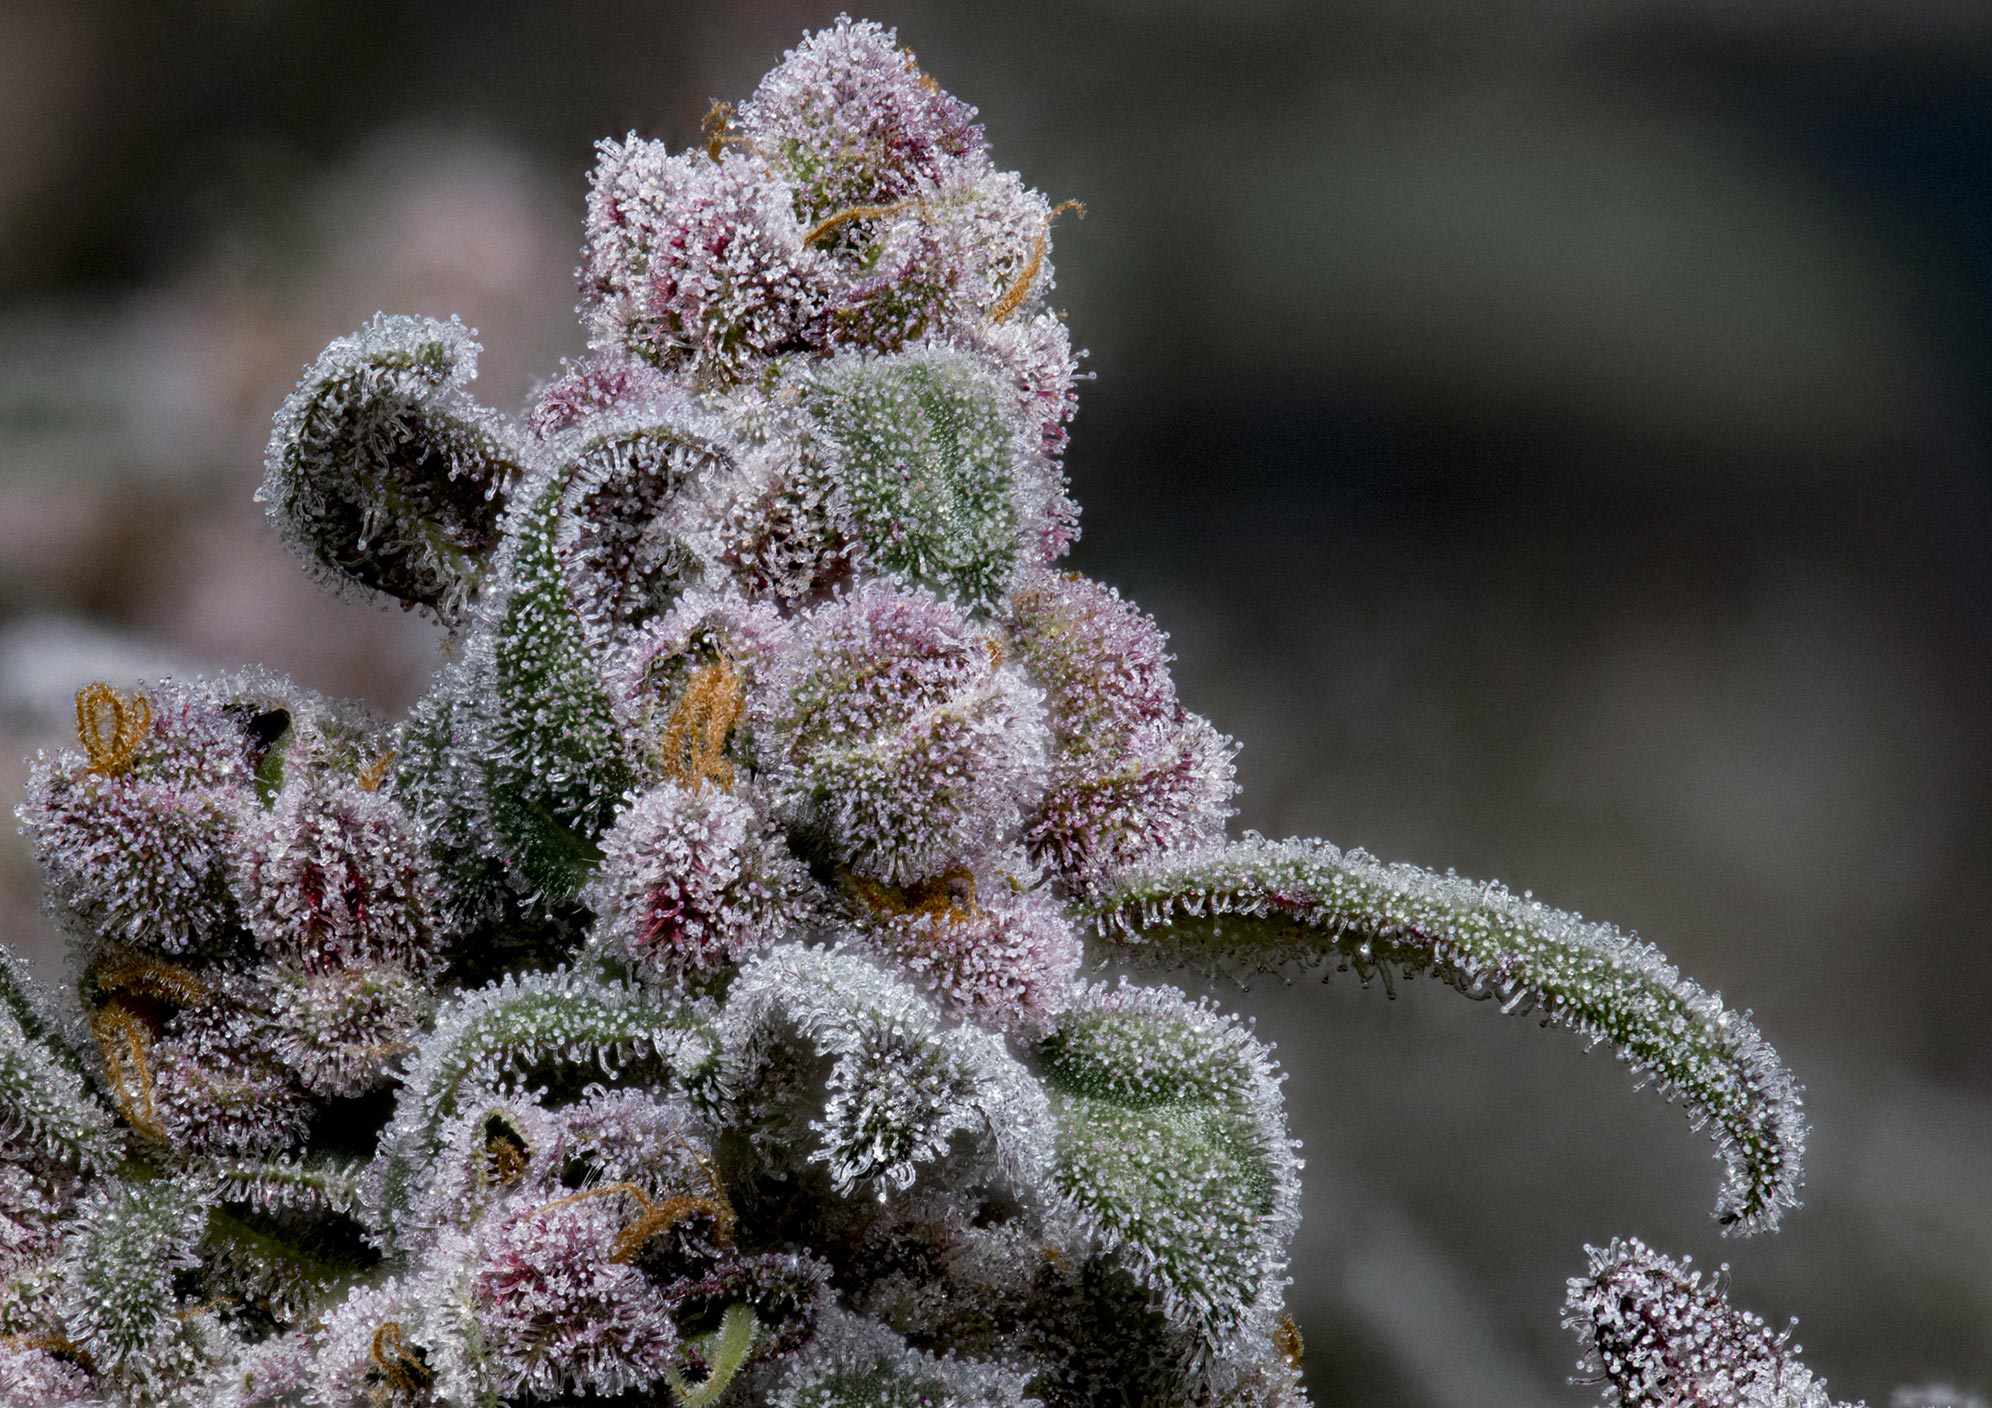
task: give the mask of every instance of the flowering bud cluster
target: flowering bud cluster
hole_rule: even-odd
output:
[[[1659,1408],[1663,1405],[1733,1405],[1737,1408],[1844,1408],[1829,1397],[1825,1384],[1800,1363],[1788,1329],[1774,1332],[1758,1315],[1730,1306],[1722,1276],[1712,1277],[1658,1253],[1635,1238],[1590,1250],[1588,1275],[1570,1280],[1565,1322],[1586,1344],[1583,1368],[1606,1389],[1606,1402],[1622,1408]]]
[[[261,495],[289,544],[342,588],[430,612],[450,629],[451,658],[408,718],[392,726],[261,673],[78,695],[80,748],[40,759],[21,813],[74,953],[83,1011],[68,1018],[11,965],[0,971],[0,1402],[286,1408],[634,1401],[791,1404],[1299,1404],[1299,1334],[1282,1308],[1299,1170],[1270,1053],[1235,1019],[1172,988],[1082,981],[1085,942],[1162,959],[1425,968],[1510,1008],[1534,1002],[1689,1097],[1733,1168],[1723,1210],[1748,1230],[1792,1203],[1802,1130],[1790,1081],[1749,1025],[1624,935],[1485,889],[1308,844],[1227,843],[1233,744],[1178,701],[1157,625],[1107,587],[1054,569],[1077,529],[1060,468],[1076,367],[1063,322],[1046,307],[1054,205],[990,162],[980,126],[879,26],[842,20],[805,41],[688,153],[633,136],[600,146],[579,283],[592,347],[513,421],[471,399],[477,347],[461,324],[391,316],[329,346],[278,414]]]

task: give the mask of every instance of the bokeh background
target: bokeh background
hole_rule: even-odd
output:
[[[1976,0],[1164,0],[993,5],[877,0],[932,74],[980,107],[998,158],[1091,214],[1058,230],[1058,297],[1091,360],[1068,468],[1087,517],[1075,564],[1132,594],[1174,633],[1183,695],[1243,743],[1241,827],[1313,834],[1528,887],[1556,903],[1632,925],[1756,1016],[1807,1085],[1815,1132],[1807,1205],[1778,1236],[1726,1243],[1707,1218],[1718,1176],[1705,1143],[1603,1055],[1435,988],[1263,983],[1243,998],[1283,1057],[1310,1190],[1292,1291],[1317,1402],[1445,1408],[1585,1403],[1558,1305],[1587,1243],[1626,1233],[1733,1268],[1735,1295],[1776,1322],[1799,1314],[1808,1362],[1846,1399],[1938,1380],[1992,1388],[1992,591],[1992,9]],[[572,284],[591,141],[632,129],[687,143],[712,98],[734,98],[836,2],[734,5],[525,1],[452,7],[212,0],[168,7],[15,0],[0,6],[0,787],[18,797],[24,753],[64,740],[77,684],[261,663],[399,712],[438,662],[437,631],[415,618],[340,605],[304,579],[251,503],[270,415],[308,359],[377,310],[463,316],[486,340],[482,400],[511,407],[580,343]],[[0,932],[60,978],[24,843],[0,845]]]

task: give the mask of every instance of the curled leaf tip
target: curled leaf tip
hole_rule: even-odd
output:
[[[1800,1087],[1747,1017],[1681,974],[1656,947],[1605,923],[1587,921],[1500,886],[1380,860],[1319,841],[1250,840],[1165,859],[1127,873],[1086,910],[1100,934],[1125,947],[1175,962],[1237,963],[1264,968],[1335,961],[1365,977],[1426,971],[1468,996],[1494,999],[1505,1013],[1540,1011],[1545,1023],[1569,1027],[1593,1042],[1609,1042],[1640,1080],[1684,1101],[1693,1127],[1709,1124],[1727,1173],[1714,1215],[1725,1229],[1747,1233],[1775,1228],[1785,1210],[1798,1206],[1805,1129]]]

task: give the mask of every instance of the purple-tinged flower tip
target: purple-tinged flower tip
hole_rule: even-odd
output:
[[[714,786],[688,787],[667,781],[628,804],[602,843],[603,861],[583,900],[596,912],[595,943],[600,950],[628,963],[643,978],[695,988],[728,972],[807,922],[811,913],[809,876],[788,850],[779,828],[748,802]]]
[[[1055,900],[1042,889],[1026,889],[1004,874],[981,879],[965,868],[906,891],[863,880],[854,880],[852,912],[863,947],[897,968],[953,1015],[998,1032],[1034,1032],[1069,999],[1082,959],[1081,939]]]
[[[840,482],[837,463],[822,447],[792,427],[794,433],[775,439],[743,457],[738,475],[712,503],[715,557],[741,591],[789,612],[821,603],[851,585],[863,558],[855,516]]]
[[[1077,894],[1097,894],[1123,873],[1172,853],[1195,851],[1222,841],[1235,790],[1233,760],[1235,745],[1198,716],[1187,714],[1175,724],[1146,725],[1125,736],[1117,755],[1095,754],[1082,761],[1061,757],[1046,791],[1024,834],[1033,854]]]
[[[767,75],[740,112],[740,131],[750,149],[766,155],[794,184],[796,213],[812,225],[851,209],[894,202],[985,169],[986,157],[974,109],[941,90],[898,45],[896,33],[871,22],[843,19],[810,35]]]
[[[833,278],[827,254],[805,243],[786,187],[752,156],[728,152],[717,163],[699,154],[672,155],[664,145],[631,136],[623,142],[602,141],[589,195],[586,262],[581,272],[583,304],[592,346],[647,361],[711,387],[739,380],[753,367],[783,353],[806,350]]]
[[[429,982],[417,973],[389,962],[330,968],[302,969],[270,964],[257,971],[257,985],[269,1002],[267,1049],[312,1094],[326,1098],[352,1097],[388,1085],[401,1062],[411,1053],[438,1000]]]
[[[36,1345],[34,1336],[15,1337],[14,1342],[0,1341],[0,1402],[47,1408],[104,1408],[104,1400],[97,1395],[91,1378],[74,1360],[61,1357],[54,1351],[62,1339],[51,1333],[43,1345]]]
[[[1602,1403],[1613,1408],[1834,1408],[1824,1386],[1799,1362],[1787,1330],[1773,1331],[1760,1316],[1730,1306],[1724,1279],[1690,1269],[1690,1259],[1670,1260],[1634,1238],[1587,1250],[1591,1261],[1586,1275],[1570,1280],[1565,1322],[1586,1344],[1580,1367],[1589,1382],[1603,1386]]]
[[[181,1011],[166,1022],[161,1038],[148,1052],[149,1087],[136,1090],[139,1100],[150,1098],[152,1115],[167,1144],[177,1151],[199,1155],[270,1154],[297,1147],[303,1142],[313,1106],[303,1089],[260,1046],[262,1022],[224,997]]]
[[[228,885],[228,866],[245,814],[242,798],[209,788],[187,788],[134,775],[111,778],[81,776],[43,763],[31,773],[29,799],[21,810],[55,903],[86,931],[149,944],[167,953],[186,953],[227,938],[236,913]]]
[[[264,954],[316,974],[359,965],[394,964],[414,973],[431,973],[441,964],[441,901],[420,831],[398,802],[379,791],[329,780],[288,785],[242,840],[236,874],[243,918]]]
[[[1072,574],[1039,573],[1011,593],[1009,625],[1018,655],[1045,689],[1054,742],[1051,782],[1026,828],[1032,854],[1078,894],[1096,894],[1119,874],[1169,853],[1206,847],[1221,840],[1235,790],[1232,742],[1179,704],[1170,674],[1166,638],[1150,618],[1103,585]]]
[[[0,1164],[0,1276],[27,1262],[44,1256],[57,1247],[57,1219],[66,1201],[54,1186],[19,1163]]]
[[[648,404],[675,397],[680,389],[671,377],[648,363],[594,355],[563,364],[561,374],[540,388],[532,411],[526,416],[525,427],[535,442],[547,442],[559,433],[627,407]]]
[[[696,678],[717,665],[731,671],[744,700],[760,692],[778,660],[792,647],[793,630],[771,604],[728,594],[693,589],[684,594],[670,611],[650,622],[611,662],[606,674],[611,703],[625,726],[644,737],[650,748],[661,750]],[[750,720],[743,712],[726,742],[725,755],[742,764],[752,763]]]
[[[1023,807],[1042,787],[1045,738],[1039,696],[1014,666],[1003,663],[997,638],[969,622],[959,609],[924,591],[873,585],[818,610],[807,623],[799,648],[783,662],[782,679],[763,727],[767,784],[794,826],[821,833],[838,859],[858,874],[896,885],[930,878],[1015,831]]]
[[[1033,434],[1039,451],[1048,463],[1058,464],[1069,440],[1067,426],[1077,409],[1078,360],[1065,321],[1050,311],[1015,319],[979,328],[970,342],[980,353],[1004,369],[1015,390],[1020,420]],[[1077,534],[1077,506],[1067,501],[1064,505],[1064,539],[1049,544],[1041,559],[1047,563],[1060,557]]]
[[[1071,573],[1038,573],[1019,583],[1009,598],[1010,627],[1018,654],[1046,690],[1051,723],[1066,753],[1093,747],[1113,748],[1114,739],[1141,725],[1174,720],[1178,709],[1166,638],[1154,621],[1108,586]]]
[[[676,1367],[679,1337],[668,1301],[635,1266],[617,1258],[619,1236],[629,1219],[620,1198],[564,1198],[541,1203],[528,1193],[493,1211],[478,1235],[479,1258],[472,1272],[472,1306],[498,1391],[506,1397],[547,1398],[570,1392],[612,1396],[652,1388]]]

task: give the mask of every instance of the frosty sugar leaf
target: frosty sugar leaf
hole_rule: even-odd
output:
[[[1494,998],[1506,1012],[1540,1011],[1546,1022],[1569,1027],[1594,1042],[1609,1042],[1640,1078],[1685,1101],[1693,1126],[1710,1125],[1727,1173],[1715,1215],[1728,1228],[1748,1232],[1771,1228],[1797,1203],[1805,1130],[1798,1086],[1748,1019],[1679,973],[1657,949],[1606,924],[1589,922],[1498,886],[1384,862],[1317,841],[1254,841],[1159,862],[1129,874],[1087,910],[1101,933],[1138,953],[1175,963],[1237,962],[1265,968],[1336,961],[1364,973],[1428,972],[1470,996]]]
[[[601,679],[598,657],[560,563],[556,543],[563,486],[556,480],[535,491],[517,520],[513,547],[503,566],[505,597],[493,632],[485,784],[493,830],[520,889],[531,895],[557,901],[575,893],[601,856],[597,842],[612,822],[616,803],[633,780],[626,741],[616,721]]]
[[[351,1212],[359,1200],[363,1168],[353,1160],[325,1153],[269,1159],[220,1159],[206,1169],[219,1197],[265,1214],[298,1212],[344,1214]]]
[[[474,589],[499,538],[498,525],[508,488],[519,472],[519,455],[503,422],[471,401],[465,387],[475,377],[477,345],[461,322],[381,315],[356,333],[328,345],[279,414],[269,447],[264,483],[258,495],[290,546],[327,578],[402,605],[426,607],[453,621]]]
[[[86,1084],[76,1056],[25,1000],[18,972],[8,971],[0,979],[0,992],[6,993],[6,1010],[0,1010],[0,1155],[24,1162],[46,1161],[78,1169],[103,1168],[117,1159],[121,1144],[108,1110]]]
[[[862,1189],[880,1200],[913,1187],[923,1167],[948,1155],[959,1136],[975,1152],[970,1164],[1001,1171],[1027,1188],[1036,1183],[1047,1160],[1048,1123],[1044,1095],[998,1040],[971,1028],[943,1028],[933,1012],[910,988],[856,956],[785,946],[747,967],[731,991],[722,1020],[721,1082],[744,1120],[768,1119],[790,1139],[816,1135],[809,1161],[826,1165],[833,1188],[844,1196]],[[781,1107],[788,1085],[769,1076],[799,1057],[806,1067],[825,1057],[830,1064],[821,1102],[803,1106],[804,1129],[794,1127],[797,1112]]]
[[[1285,1133],[1277,1078],[1267,1053],[1234,1021],[1169,989],[1123,987],[1082,990],[1038,1052],[1059,1115],[1052,1183],[1103,1249],[1122,1257],[1174,1323],[1225,1352],[1247,1337],[1269,1337],[1280,1303],[1285,1246],[1298,1219],[1298,1163]]]
[[[1020,1408],[1031,1401],[1024,1377],[1011,1369],[916,1349],[885,1325],[848,1314],[831,1318],[816,1341],[789,1367],[767,1399],[772,1408],[922,1408],[935,1404],[957,1405],[961,1408]]]
[[[69,1030],[47,991],[28,971],[20,956],[8,947],[0,944],[0,1013],[9,1018],[24,1042],[34,1043],[54,1063],[81,1078],[87,1078],[89,1068],[82,1057],[74,1034]]]
[[[1015,463],[1019,452],[1001,384],[972,356],[923,350],[892,359],[850,358],[831,363],[811,383],[804,397],[841,456],[843,483],[863,542],[878,571],[982,609],[996,604],[1016,569],[1023,528]]]
[[[512,895],[490,831],[485,759],[474,746],[485,734],[479,676],[459,661],[440,669],[428,692],[416,704],[397,732],[391,769],[395,792],[420,825],[425,847],[440,884],[440,899],[454,928],[464,929],[506,911]]]
[[[1084,973],[1088,928],[1097,960],[1424,973],[1606,1042],[1712,1129],[1730,1171],[1718,1212],[1741,1229],[1770,1228],[1795,1201],[1803,1125],[1795,1086],[1750,1024],[1634,938],[1501,890],[1304,842],[1224,844],[1236,790],[1233,741],[1180,703],[1160,627],[1106,584],[1051,570],[1079,530],[1061,469],[1081,355],[1051,304],[1053,201],[992,161],[982,128],[887,28],[843,17],[804,39],[690,151],[636,134],[598,146],[578,279],[589,353],[556,369],[515,426],[471,399],[478,346],[461,322],[385,316],[329,346],[277,414],[260,498],[311,570],[359,596],[428,610],[450,628],[435,680],[397,725],[254,669],[213,681],[85,684],[73,745],[36,759],[20,813],[79,981],[68,1013],[0,961],[0,1400],[91,1408],[545,1408],[612,1401],[697,1408],[1305,1408],[1300,1329],[1283,1311],[1301,1172],[1269,1050],[1213,1003]],[[1573,1287],[1569,1311],[1612,1402],[1721,1408],[1830,1408],[1787,1344],[1679,1264],[1616,1242]]]
[[[726,424],[681,396],[661,397],[635,410],[584,417],[567,442],[550,448],[570,461],[560,510],[565,528],[557,547],[579,615],[603,632],[617,633],[666,609],[685,585],[697,581],[703,572],[693,491],[702,480],[724,476],[737,452]]]
[[[662,1075],[679,1081],[703,1075],[714,1055],[713,1039],[699,1017],[622,983],[598,980],[573,972],[528,975],[468,994],[446,1007],[407,1074],[368,1189],[371,1213],[389,1233],[408,1212],[436,1159],[442,1123],[454,1113],[467,1090],[561,1077],[578,1088],[594,1081]]]
[[[176,1274],[198,1265],[196,1250],[208,1218],[194,1188],[174,1181],[116,1181],[86,1198],[78,1209],[78,1235],[71,1244],[65,1270],[62,1318],[74,1343],[121,1380],[143,1379],[158,1372],[159,1362],[186,1332],[183,1301],[173,1282]]]
[[[359,1238],[356,1226],[341,1219],[281,1217],[228,1203],[209,1209],[205,1232],[199,1247],[199,1289],[206,1299],[227,1302],[231,1320],[281,1324],[296,1321],[313,1307],[371,1274],[379,1259]]]

